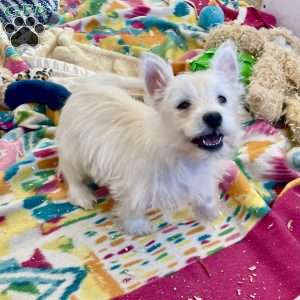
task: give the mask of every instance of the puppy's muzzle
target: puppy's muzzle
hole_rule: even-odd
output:
[[[224,136],[219,130],[222,124],[222,116],[220,113],[216,112],[210,112],[203,115],[203,120],[206,125],[209,129],[209,133],[205,133],[198,136],[192,139],[191,142],[192,143],[196,145],[200,148],[209,151],[216,151],[222,148],[223,144],[223,140]]]

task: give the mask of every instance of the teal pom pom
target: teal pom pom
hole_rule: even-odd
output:
[[[190,6],[185,2],[180,2],[176,4],[175,9],[174,15],[178,17],[182,17],[188,15],[190,11]]]
[[[225,16],[223,11],[220,7],[216,6],[205,6],[201,11],[199,15],[198,24],[198,25],[206,30],[210,30],[212,28],[224,23]]]

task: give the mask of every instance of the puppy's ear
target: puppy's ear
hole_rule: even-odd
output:
[[[238,81],[240,77],[240,73],[238,60],[236,47],[232,41],[228,40],[219,47],[216,52],[212,61],[211,66],[212,70],[214,70],[221,73],[227,78],[231,81]]]
[[[141,74],[148,94],[153,100],[158,101],[162,99],[164,91],[169,83],[173,76],[173,72],[171,67],[168,63],[158,56],[150,53],[145,53],[142,57],[140,66],[141,70]]]

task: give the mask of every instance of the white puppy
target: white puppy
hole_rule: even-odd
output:
[[[103,84],[99,81],[89,80],[73,93],[63,109],[57,131],[60,167],[69,186],[69,191],[72,202],[85,208],[91,208],[96,199],[94,193],[85,185],[85,179],[91,179],[99,185],[108,185],[113,198],[117,201],[117,208],[123,228],[130,234],[145,234],[151,231],[150,223],[144,216],[146,209],[152,207],[165,208],[176,207],[184,200],[191,202],[197,216],[209,221],[217,215],[217,179],[220,174],[223,159],[229,159],[237,145],[240,134],[240,124],[238,114],[240,97],[243,91],[239,78],[239,70],[235,48],[231,42],[226,42],[216,53],[209,71],[178,75],[174,77],[170,65],[157,56],[150,54],[144,55],[141,65],[142,75],[148,96],[148,105],[133,99],[125,91],[113,85],[119,85],[119,81]],[[126,79],[121,85],[125,87]]]

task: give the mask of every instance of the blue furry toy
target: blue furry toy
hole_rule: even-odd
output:
[[[50,109],[55,110],[61,109],[65,103],[66,99],[72,94],[66,88],[61,85],[52,82],[40,80],[21,80],[9,84],[5,92],[4,99],[4,103],[8,108],[13,109],[23,104],[28,103],[38,103],[47,105]]]

